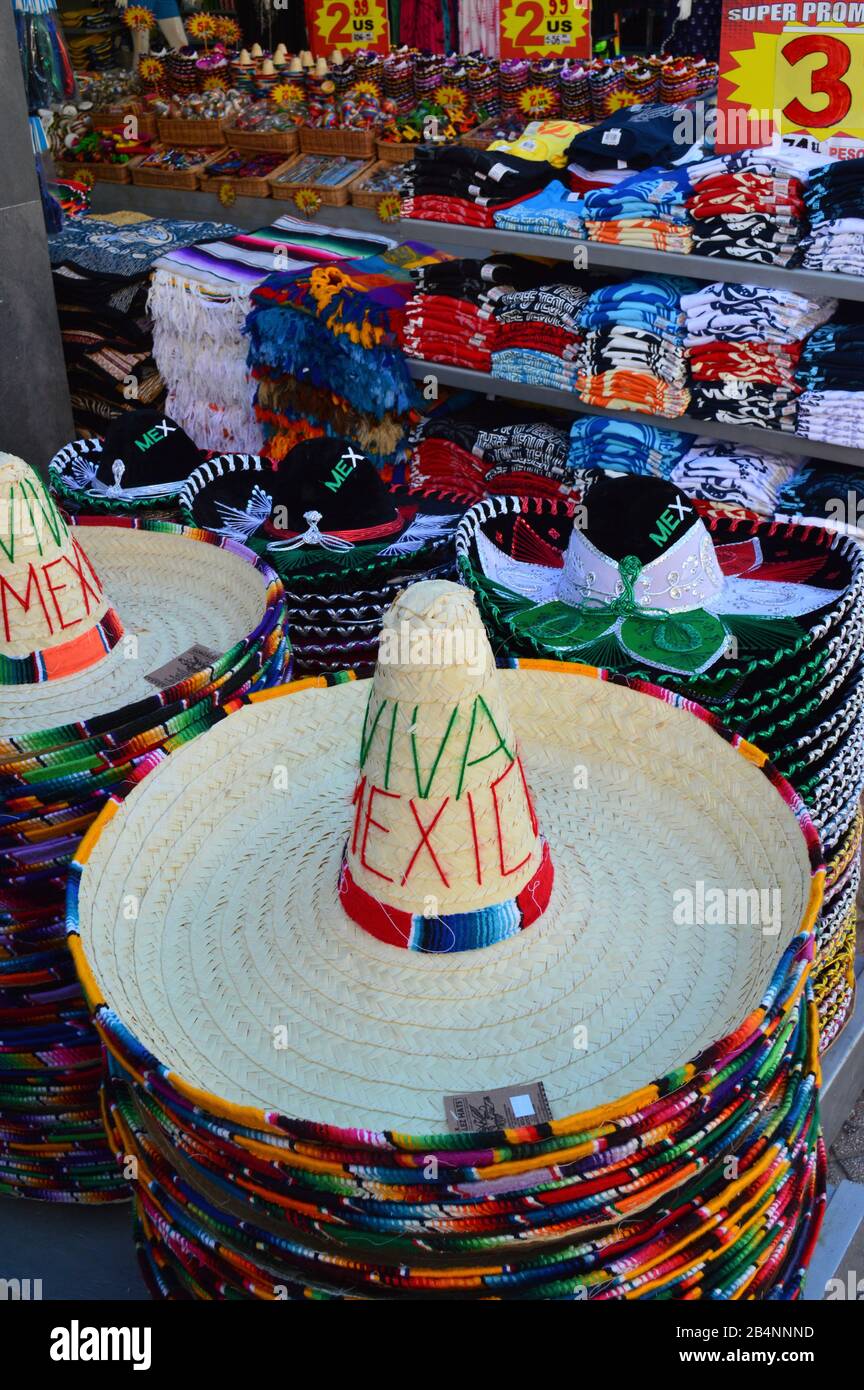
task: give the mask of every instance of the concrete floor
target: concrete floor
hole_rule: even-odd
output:
[[[41,1279],[43,1300],[70,1299],[88,1301],[149,1301],[148,1293],[139,1273],[132,1240],[132,1208],[129,1202],[93,1206],[49,1203],[3,1198],[0,1202],[0,1274],[7,1279]]]

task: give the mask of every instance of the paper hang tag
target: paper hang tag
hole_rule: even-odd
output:
[[[548,1123],[552,1117],[543,1081],[448,1096],[444,1098],[446,1124],[449,1132],[456,1133],[487,1132]]]
[[[147,681],[161,690],[168,688],[212,665],[223,654],[197,642],[184,652],[145,677]]]
[[[604,132],[601,138],[601,144],[609,146],[616,146],[620,143],[621,137],[621,128],[614,128]]]

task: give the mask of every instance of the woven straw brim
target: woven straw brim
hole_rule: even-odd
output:
[[[124,628],[124,636],[99,664],[75,675],[32,685],[0,687],[0,724],[4,737],[13,738],[65,723],[89,720],[144,699],[152,699],[158,688],[146,678],[199,643],[220,654],[227,653],[257,628],[266,608],[268,583],[266,575],[252,564],[253,556],[243,549],[201,544],[195,533],[153,531],[107,526],[89,526],[81,530],[80,539]]]
[[[556,869],[552,903],[538,924],[493,948],[446,957],[399,951],[370,938],[342,914],[337,898],[339,867],[348,829],[367,684],[359,682],[256,703],[167,760],[119,807],[110,806],[82,845],[77,861],[85,865],[71,939],[90,1004],[106,1003],[143,1046],[189,1085],[228,1102],[357,1129],[378,1128],[423,1135],[443,1130],[444,1095],[543,1080],[555,1119],[605,1105],[672,1071],[736,1028],[756,1009],[784,949],[819,910],[818,841],[786,784],[781,795],[760,767],[763,757],[747,745],[731,746],[705,718],[626,686],[591,679],[595,672],[557,667],[501,672],[501,681]],[[774,935],[757,926],[675,925],[675,893],[698,883],[723,889],[779,889],[783,921]]]

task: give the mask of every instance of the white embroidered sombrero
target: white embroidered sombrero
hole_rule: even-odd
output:
[[[154,524],[141,528],[110,524],[69,528],[36,473],[20,459],[0,453],[0,726],[3,738],[16,739],[66,723],[81,724],[148,699],[156,704],[161,693],[207,669],[256,632],[266,615],[273,573],[248,551],[228,543],[204,545],[205,534]]]
[[[552,665],[498,672],[470,591],[431,580],[406,589],[387,613],[374,680],[295,690],[247,707],[171,756],[119,805],[108,808],[81,847],[82,874],[72,944],[87,992],[185,1085],[235,1104],[350,1128],[436,1134],[450,1122],[455,1098],[506,1087],[516,1114],[531,1122],[540,1082],[553,1119],[606,1103],[660,1077],[735,1029],[756,1009],[785,949],[818,910],[819,888],[810,878],[819,846],[762,768],[762,755],[651,689],[598,680],[593,670]],[[747,920],[730,903],[762,904]]]
[[[694,676],[745,649],[755,654],[801,645],[811,615],[839,604],[848,594],[848,583],[836,589],[818,581],[824,558],[803,549],[800,559],[780,565],[766,549],[771,535],[732,534],[719,551],[693,503],[664,479],[626,476],[619,478],[598,477],[577,508],[554,502],[532,506],[531,499],[497,498],[475,505],[462,521],[456,540],[464,580],[500,611],[502,622],[515,633],[530,633],[537,645],[558,656],[566,655],[616,667],[642,661],[660,672]],[[818,577],[806,583],[808,565]]]

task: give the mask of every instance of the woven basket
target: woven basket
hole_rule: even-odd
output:
[[[206,160],[185,170],[165,170],[149,167],[136,167],[132,173],[132,181],[136,186],[165,188],[183,190],[195,190],[198,186],[198,180],[208,165],[226,154],[227,149],[223,147],[212,151]]]
[[[224,136],[232,148],[242,151],[283,153],[287,156],[296,153],[299,148],[299,137],[296,129],[287,131],[267,131],[241,130],[235,127],[224,127]]]
[[[90,173],[95,180],[119,184],[128,184],[131,180],[131,174],[138,162],[139,156],[122,165],[114,165],[105,163],[61,161],[55,166],[57,171],[61,176],[74,179],[84,173]]]
[[[98,130],[114,130],[121,131],[128,116],[133,116],[137,123],[137,139],[144,141],[157,139],[157,119],[152,112],[141,112],[131,105],[124,109],[116,108],[105,108],[94,110],[91,114],[94,128]]]
[[[291,160],[287,160],[282,164],[278,165],[269,176],[233,178],[227,175],[209,176],[205,173],[199,180],[199,186],[202,190],[219,193],[225,185],[229,185],[236,197],[253,197],[266,198],[271,196],[271,180],[291,163]]]
[[[304,153],[344,155],[350,157],[374,158],[375,154],[375,137],[373,131],[344,129],[318,129],[304,126],[299,129],[300,150]]]
[[[336,187],[316,184],[302,178],[294,182],[284,180],[277,182],[277,178],[284,173],[290,173],[291,169],[299,165],[303,157],[298,155],[273,172],[269,180],[272,197],[279,200],[292,200],[299,188],[308,188],[316,193],[320,199],[322,205],[334,207],[346,206],[351,200],[351,190],[354,184],[368,174],[372,165],[365,166],[354,175]]]
[[[179,118],[167,118],[159,117],[157,121],[159,138],[165,145],[196,146],[216,146],[225,144],[225,138],[222,127],[222,122],[218,120],[195,120]]]
[[[376,144],[378,161],[406,163],[412,160],[420,142],[390,142],[379,140]]]
[[[383,198],[389,195],[378,190],[368,192],[365,188],[366,182],[381,169],[392,167],[392,161],[379,160],[361,172],[357,178],[351,181],[350,188],[350,197],[353,205],[373,210],[377,210],[379,204]]]

